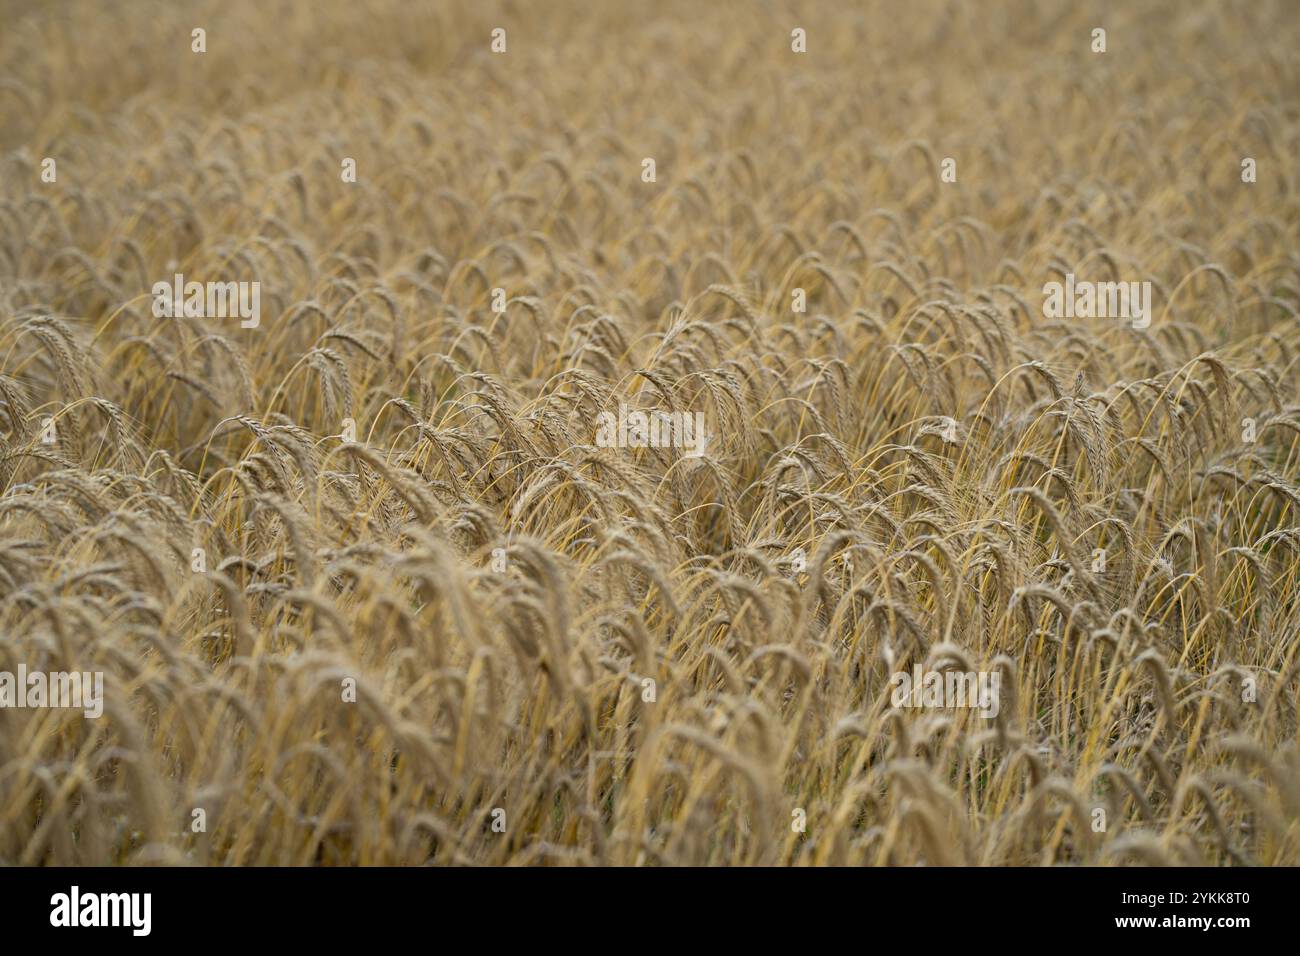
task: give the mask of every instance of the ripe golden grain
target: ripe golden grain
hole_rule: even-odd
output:
[[[0,708],[0,862],[34,864],[1284,864],[1300,864],[1300,508],[1298,19],[1292,3],[1159,2],[1110,8],[1101,24],[1078,4],[804,3],[797,22],[779,6],[726,3],[320,3],[278,6],[250,0],[120,6],[75,0],[0,8],[0,667],[106,672],[105,713]],[[1043,317],[1041,285],[1069,274],[1153,283],[1152,324]],[[1004,688],[1000,713],[891,707],[889,676],[917,665],[997,672]],[[177,272],[201,280],[261,282],[263,322],[152,316],[149,288]],[[597,415],[620,406],[706,414],[705,453],[596,446]],[[1110,51],[1089,52],[1092,27],[1107,27]],[[793,27],[808,30],[809,53],[791,53]],[[496,26],[508,31],[508,53],[488,51]],[[1258,183],[1240,181],[1244,156],[1258,160]],[[190,52],[195,26],[208,30],[208,53]],[[958,182],[940,182],[944,158],[958,158]],[[58,158],[58,182],[40,181],[45,156]]]

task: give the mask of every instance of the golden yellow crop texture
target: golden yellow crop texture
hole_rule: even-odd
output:
[[[103,716],[57,707],[0,707],[0,864],[1300,864],[1300,373],[1300,10],[1287,2],[1012,3],[471,2],[102,2],[0,3],[0,671],[103,672]],[[1150,323],[1045,314],[1043,287],[1066,278],[1151,283]],[[917,669],[998,675],[996,716],[969,707],[894,706],[892,676]],[[153,287],[178,275],[200,282],[258,282],[261,319],[158,314]],[[702,448],[605,446],[597,421],[621,408],[703,416]]]

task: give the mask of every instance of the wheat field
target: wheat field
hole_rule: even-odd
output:
[[[1300,179],[1300,13],[1293,2],[1003,3],[401,2],[9,2],[0,19],[0,671],[103,672],[102,717],[58,707],[0,707],[0,863],[28,865],[1292,865],[1300,863]],[[1070,277],[1151,283],[1150,323],[1046,314],[1044,285]],[[178,274],[203,282],[259,282],[261,317],[158,314],[154,286]],[[998,707],[898,706],[890,683],[916,670],[997,677]],[[703,416],[700,448],[598,443],[598,421],[623,409]]]

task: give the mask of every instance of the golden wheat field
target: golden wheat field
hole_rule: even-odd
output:
[[[407,2],[403,1],[0,2],[0,672],[102,675],[101,715],[39,698],[16,676],[0,692],[0,864],[1054,865],[1300,864],[1300,10],[1292,0],[1111,3]],[[1145,319],[1047,306],[1051,283],[1148,283]],[[257,316],[212,306],[159,308],[158,290],[182,282],[258,284]],[[995,692],[978,707],[898,695],[899,675],[952,690],[954,673]]]

